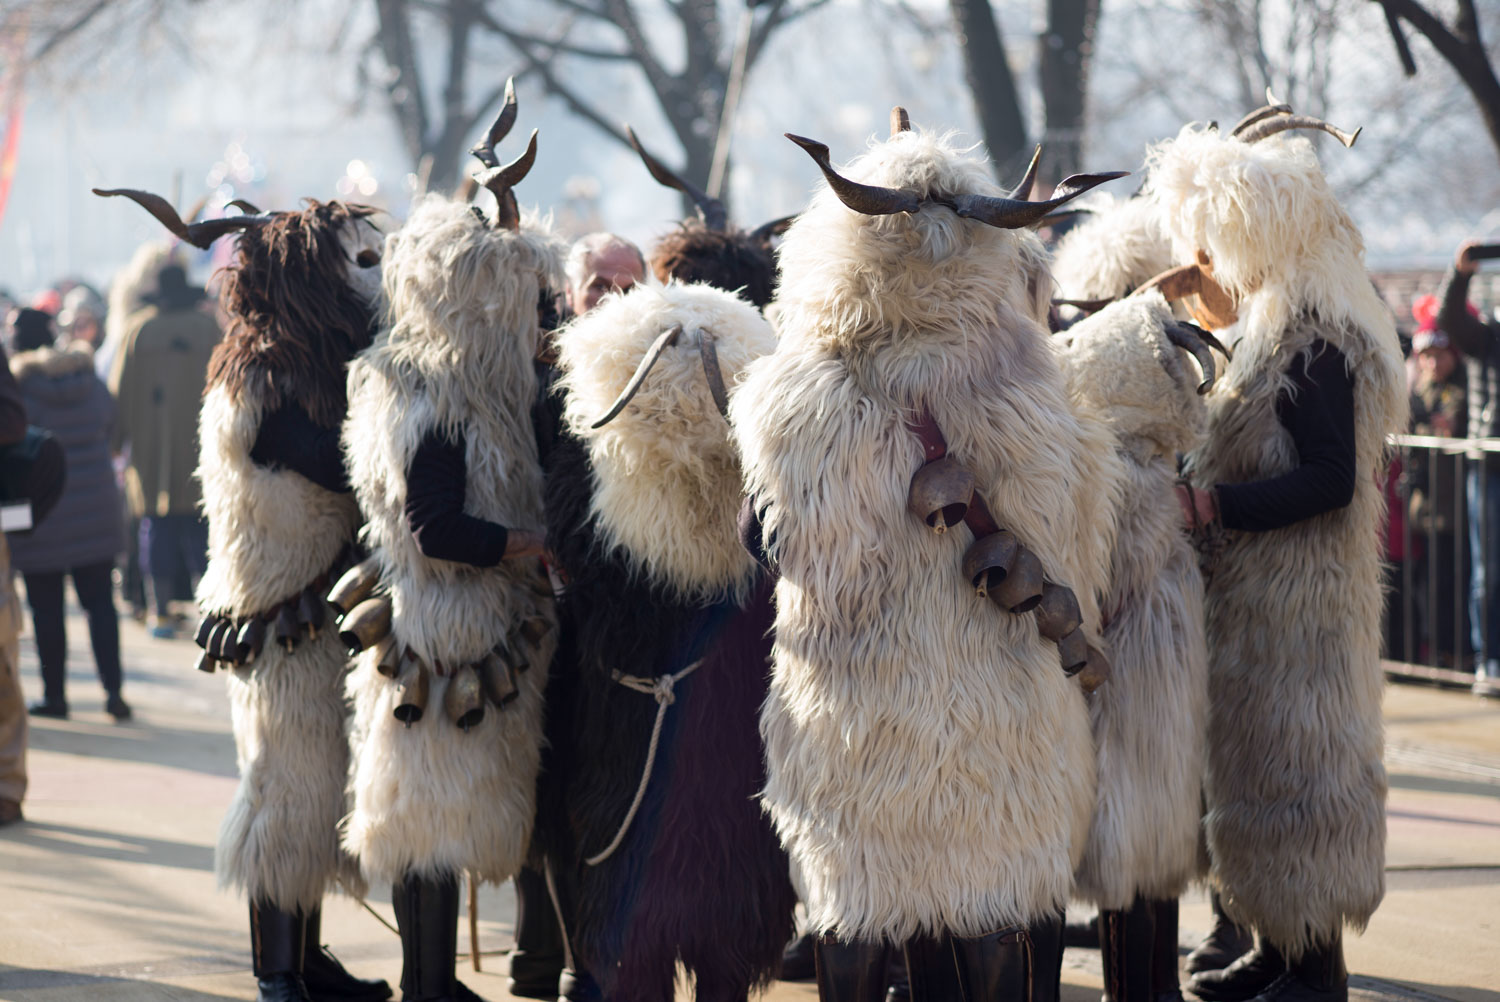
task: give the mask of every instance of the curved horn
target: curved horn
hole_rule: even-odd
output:
[[[727,390],[718,358],[715,337],[711,331],[697,330],[695,338],[699,346],[701,360],[705,376],[711,395],[720,414],[728,419],[728,403]]]
[[[131,189],[103,189],[93,188],[91,193],[103,197],[124,196],[134,201],[148,211],[172,233],[184,241],[189,239],[187,224],[181,219],[176,210],[168,200],[161,196],[146,191]]]
[[[1231,137],[1237,137],[1249,127],[1267,118],[1282,115],[1292,115],[1292,107],[1288,104],[1271,103],[1249,113],[1238,121],[1231,131]]]
[[[239,209],[243,213],[254,215],[260,214],[261,210],[252,203],[243,199],[235,199],[225,204],[228,206],[232,206]]]
[[[495,195],[497,202],[497,226],[514,231],[519,230],[520,224],[519,208],[512,188],[526,176],[534,164],[537,152],[537,142],[538,130],[533,129],[530,135],[527,148],[522,154],[508,165],[491,167],[476,176],[476,180]]]
[[[659,335],[649,348],[636,370],[619,396],[607,412],[590,426],[593,429],[601,428],[616,417],[625,408],[644,382],[648,374],[668,347],[676,343],[683,331],[682,324],[676,324]]]
[[[1024,201],[1029,199],[1037,175],[1042,148],[1039,143],[1035,149],[1022,181],[1009,192],[1008,197],[1012,199]]]
[[[721,200],[709,196],[702,190],[668,168],[660,161],[643,148],[631,127],[626,124],[625,129],[628,140],[642,160],[653,178],[664,186],[678,190],[693,200],[706,227],[714,231],[724,231],[727,226],[727,213]]]
[[[484,137],[469,150],[487,168],[499,167],[499,162],[494,150],[495,145],[507,135],[513,126],[518,114],[518,104],[514,89],[514,77],[509,77],[506,83],[502,108],[496,119]]]
[[[1202,274],[1199,264],[1189,264],[1170,269],[1160,273],[1137,288],[1131,295],[1139,295],[1154,289],[1160,291],[1164,299],[1170,302],[1192,295],[1198,294],[1202,286]]]
[[[1105,182],[1126,176],[1130,172],[1111,172],[1099,174],[1072,175],[1059,184],[1053,193],[1053,197],[1045,201],[1033,202],[1010,198],[964,194],[956,196],[948,204],[961,218],[971,218],[996,227],[1014,229],[1030,226],[1064,203]]]
[[[1069,306],[1088,313],[1096,312],[1113,303],[1117,300],[1113,297],[1087,300],[1060,298],[1053,298],[1050,303],[1055,306]]]
[[[852,210],[868,215],[885,215],[899,212],[914,213],[920,208],[920,200],[916,194],[907,191],[857,183],[839,175],[830,164],[828,147],[824,144],[786,132],[786,137],[807,152],[823,173],[830,187],[843,203]]]
[[[902,132],[911,131],[912,128],[907,110],[899,105],[892,108],[890,119],[891,127],[891,138]]]
[[[1363,128],[1357,128],[1352,134],[1340,129],[1322,120],[1309,116],[1289,114],[1262,121],[1238,136],[1241,141],[1247,144],[1251,144],[1281,132],[1294,129],[1320,130],[1335,136],[1347,148],[1352,148]]]
[[[1174,323],[1166,325],[1164,332],[1169,341],[1174,345],[1192,354],[1202,371],[1202,379],[1197,388],[1198,395],[1206,394],[1216,380],[1216,366],[1207,341],[1214,340],[1211,335],[1195,325],[1184,323]]]
[[[772,237],[783,235],[797,217],[796,215],[789,215],[768,222],[751,231],[749,235],[754,242],[768,243]]]
[[[91,192],[102,197],[125,196],[145,208],[172,233],[184,241],[201,249],[207,249],[216,240],[229,233],[264,225],[275,217],[271,214],[242,215],[186,224],[165,198],[145,191],[133,189],[95,189]]]

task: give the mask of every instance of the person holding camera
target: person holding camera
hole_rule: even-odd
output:
[[[1473,451],[1467,477],[1468,526],[1471,560],[1470,617],[1471,640],[1478,655],[1476,663],[1476,687],[1500,685],[1500,603],[1495,595],[1500,578],[1500,453]],[[1462,353],[1468,373],[1468,436],[1473,437],[1500,437],[1500,324],[1484,321],[1468,307],[1469,284],[1481,259],[1496,256],[1497,246],[1468,241],[1458,248],[1453,266],[1439,295],[1440,305],[1435,323]]]

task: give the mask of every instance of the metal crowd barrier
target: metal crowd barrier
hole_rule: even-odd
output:
[[[1490,525],[1487,476],[1477,477],[1478,504],[1470,511],[1468,473],[1479,468],[1487,453],[1500,453],[1500,438],[1450,438],[1394,434],[1388,438],[1393,462],[1387,473],[1395,479],[1386,491],[1392,507],[1387,535],[1387,598],[1383,625],[1386,674],[1391,678],[1473,688],[1476,693],[1500,698],[1500,679],[1482,680],[1475,669],[1500,656],[1500,636],[1490,636],[1480,623],[1478,650],[1473,642],[1470,618],[1471,574],[1471,530],[1476,530],[1487,554],[1500,525]],[[1489,603],[1500,601],[1500,567],[1490,566],[1485,574]]]

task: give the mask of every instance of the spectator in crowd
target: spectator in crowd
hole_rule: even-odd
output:
[[[128,449],[125,483],[132,516],[141,520],[140,543],[144,576],[149,581],[155,616],[152,635],[169,639],[177,629],[169,607],[178,566],[185,566],[195,581],[206,569],[207,527],[199,512],[200,488],[193,474],[197,464],[197,417],[210,356],[221,335],[213,317],[202,308],[203,290],[189,285],[182,266],[168,263],[158,275],[158,290],[148,298],[149,306],[136,314],[123,336],[108,382],[119,404],[113,444],[118,453]]]
[[[1476,664],[1477,685],[1500,684],[1500,581],[1500,453],[1477,452],[1469,466],[1466,483],[1471,569],[1469,604],[1471,641],[1480,658]],[[1493,437],[1500,435],[1500,325],[1483,322],[1468,304],[1469,285],[1479,260],[1472,254],[1477,245],[1471,241],[1460,246],[1440,295],[1436,325],[1463,355],[1467,367],[1468,436]]]
[[[8,546],[5,535],[0,535],[0,827],[23,820],[21,805],[27,786],[26,762],[27,718],[19,674],[19,634],[21,619],[19,603],[13,589]],[[27,417],[19,389],[10,373],[4,350],[0,347],[0,447],[12,446],[26,437]]]
[[[646,265],[640,249],[622,237],[606,232],[598,232],[583,237],[573,244],[565,266],[568,306],[574,317],[590,311],[606,295],[613,292],[624,292],[645,279]]]
[[[112,570],[122,533],[120,503],[109,452],[115,402],[93,368],[92,347],[79,341],[59,351],[54,345],[51,316],[36,310],[21,310],[10,334],[11,368],[31,422],[49,430],[64,450],[68,472],[65,487],[50,517],[30,533],[14,537],[11,544],[12,565],[23,574],[31,609],[45,696],[29,708],[32,715],[65,719],[69,712],[65,694],[66,646],[63,581],[69,576],[87,616],[97,671],[106,696],[106,709],[117,722],[129,719],[131,712],[121,693],[122,679],[117,613],[113,596]]]
[[[105,314],[104,301],[92,288],[78,283],[63,296],[61,311],[58,315],[57,326],[64,343],[81,342],[96,350],[102,342]]]
[[[1429,546],[1426,556],[1414,566],[1415,601],[1424,636],[1431,646],[1424,655],[1452,665],[1468,648],[1467,639],[1458,645],[1454,622],[1468,623],[1458,597],[1468,591],[1456,585],[1456,571],[1466,563],[1460,545],[1460,533],[1465,523],[1463,493],[1455,488],[1463,457],[1458,454],[1424,450],[1412,454],[1406,476],[1410,491],[1411,533]],[[1411,398],[1412,430],[1416,435],[1464,438],[1468,419],[1464,373],[1447,334],[1436,326],[1437,299],[1428,295],[1415,302],[1412,312],[1419,325],[1411,340],[1417,372]]]

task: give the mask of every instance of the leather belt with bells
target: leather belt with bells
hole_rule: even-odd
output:
[[[1057,640],[1066,675],[1076,676],[1085,692],[1092,692],[1108,679],[1111,669],[1108,659],[1093,645],[1084,643],[1086,654],[1081,664],[1070,666],[1069,661],[1077,661],[1077,655],[1068,655],[1070,646],[1075,649],[1082,637],[1081,625]],[[922,445],[925,465],[947,458],[948,445],[941,428],[925,404],[914,417],[907,419],[906,424]],[[970,530],[976,543],[1003,531],[988,508],[977,488],[966,506],[962,520]],[[1066,587],[1044,581],[1044,590],[1053,589],[1068,593],[1068,601],[1076,607],[1076,601]],[[1048,612],[1042,606],[1036,606],[1039,618]]]

